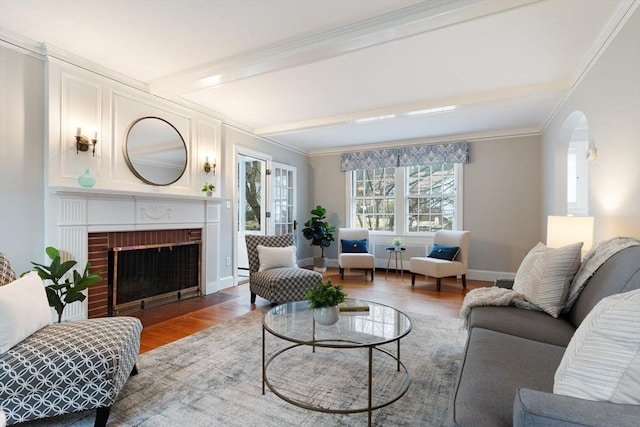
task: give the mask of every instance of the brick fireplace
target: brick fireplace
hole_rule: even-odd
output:
[[[109,309],[108,304],[109,294],[108,283],[109,279],[108,254],[110,248],[128,246],[162,244],[166,244],[182,242],[193,242],[202,240],[202,229],[186,229],[182,230],[160,230],[117,232],[102,232],[88,233],[88,259],[91,264],[91,271],[98,270],[103,278],[101,282],[89,288],[88,299],[88,318],[107,316]]]

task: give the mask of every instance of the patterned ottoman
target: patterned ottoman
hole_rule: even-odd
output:
[[[132,317],[111,317],[48,325],[33,334],[0,356],[0,410],[4,411],[9,425],[30,420],[92,409],[97,409],[95,426],[106,426],[110,408],[129,376],[136,374],[135,365],[140,345],[141,321]]]

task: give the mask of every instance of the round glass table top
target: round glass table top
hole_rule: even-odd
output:
[[[358,347],[378,345],[398,340],[408,334],[412,327],[410,317],[392,307],[369,301],[358,300],[359,303],[363,303],[369,306],[369,311],[341,311],[338,322],[330,326],[324,326],[313,321],[313,311],[309,305],[309,301],[300,301],[287,303],[273,307],[263,316],[263,327],[274,335],[292,342],[313,344],[320,347]]]

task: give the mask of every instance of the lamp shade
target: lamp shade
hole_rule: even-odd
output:
[[[582,252],[587,251],[593,246],[593,234],[594,218],[581,216],[548,216],[547,229],[547,246],[553,248],[557,248],[578,242],[583,242]]]

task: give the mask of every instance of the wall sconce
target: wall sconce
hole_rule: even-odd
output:
[[[95,147],[97,143],[97,131],[93,131],[93,139],[90,140],[87,136],[82,135],[82,131],[81,127],[77,127],[75,136],[77,152],[78,154],[80,151],[84,152],[88,151],[90,143],[93,145],[93,149],[92,153],[95,158]]]
[[[210,163],[208,157],[206,157],[206,160],[204,164],[204,172],[208,175],[211,171],[215,177],[216,174],[216,164],[215,157],[213,163]]]

